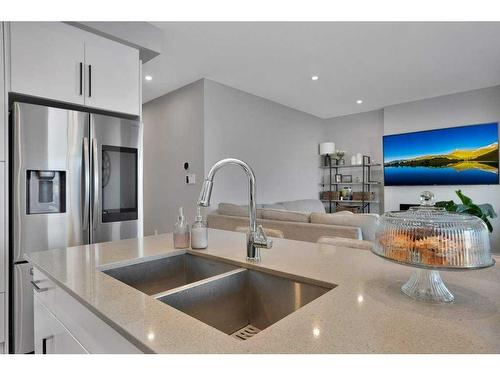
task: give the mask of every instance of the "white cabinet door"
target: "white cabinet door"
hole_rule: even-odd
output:
[[[84,42],[85,32],[74,27],[58,22],[11,22],[10,27],[10,54],[11,88],[12,92],[83,105],[84,101],[84,94],[79,90],[84,77],[80,78],[80,67],[82,63],[82,73],[83,75],[84,53]]]
[[[34,296],[34,326],[35,354],[83,354],[88,353],[85,349],[44,305]]]
[[[91,107],[135,115],[139,115],[140,104],[140,86],[139,75],[140,69],[139,52],[135,49],[110,40],[95,36],[89,34],[85,41],[85,58],[86,88],[85,105]]]

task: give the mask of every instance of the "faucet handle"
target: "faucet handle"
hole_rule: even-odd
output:
[[[270,238],[269,240],[266,235],[262,226],[263,225],[258,225],[257,230],[257,235],[255,239],[254,240],[254,244],[256,247],[269,249],[273,246],[273,242]]]

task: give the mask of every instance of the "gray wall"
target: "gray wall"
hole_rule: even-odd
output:
[[[249,163],[255,172],[257,180],[257,201],[262,203],[309,198],[318,198],[320,173],[319,168],[318,143],[323,140],[324,127],[321,119],[262,98],[209,80],[205,80],[205,172],[219,159],[230,157],[239,158]],[[212,203],[213,208],[219,201],[242,203],[247,201],[248,193],[247,182],[244,172],[237,167],[230,167],[219,171],[215,179]]]
[[[434,98],[387,107],[384,111],[384,134],[392,134],[457,126],[493,122],[500,122],[500,86]],[[438,200],[446,200],[453,199],[457,201],[454,191],[460,189],[478,203],[491,203],[494,207],[498,214],[500,214],[500,185],[470,185],[466,186],[449,186],[385,187],[385,210],[393,210],[398,209],[400,203],[418,203],[418,193],[424,190],[429,190],[433,192]],[[500,253],[500,222],[498,218],[492,221],[494,229],[492,236],[492,245],[494,250]]]
[[[372,157],[372,163],[380,163],[382,160],[382,138],[384,130],[384,115],[383,110],[377,110],[368,112],[324,120],[325,129],[323,141],[334,141],[337,149],[346,151],[345,158],[348,164],[352,155],[358,152]],[[384,189],[382,185],[379,187],[371,187],[376,194],[376,199],[380,201],[380,204],[373,204],[370,211],[378,213],[383,212]],[[382,168],[373,168],[372,173],[373,180],[378,181],[383,181],[383,172]],[[361,171],[355,168],[340,170],[344,174],[351,174],[354,176],[361,176]],[[360,186],[355,186],[352,190],[360,190]]]
[[[143,107],[144,137],[144,235],[152,235],[156,229],[158,233],[171,232],[176,219],[178,207],[183,206],[189,221],[193,221],[195,213],[195,204],[198,197],[204,172],[203,113],[203,90],[204,82],[200,80],[147,103]],[[185,174],[183,167],[185,161],[190,163],[190,173],[196,173],[196,185],[187,185],[184,178]]]
[[[385,109],[331,119],[321,119],[250,94],[207,80],[201,80],[159,98],[144,105],[144,192],[145,234],[171,231],[178,207],[183,204],[191,222],[203,177],[217,160],[227,157],[236,157],[246,161],[254,168],[258,184],[257,200],[262,203],[307,198],[317,198],[319,190],[318,183],[322,177],[319,169],[318,142],[335,141],[338,148],[347,150],[347,161],[353,153],[361,152],[372,156],[377,163],[382,160],[382,135],[489,122],[500,122],[500,86],[391,106]],[[378,196],[383,204],[372,209],[383,211],[398,209],[400,203],[417,203],[419,192],[425,189],[433,190],[439,200],[455,199],[454,190],[460,188],[479,203],[490,202],[500,214],[500,185],[485,186],[385,187]],[[247,181],[243,172],[236,167],[219,171],[215,179],[212,209],[221,201],[243,203],[247,202]],[[191,173],[196,173],[197,185],[185,185],[182,165],[185,160],[192,164]],[[495,250],[500,251],[500,220],[495,218],[492,243]],[[383,180],[381,170],[373,178]]]

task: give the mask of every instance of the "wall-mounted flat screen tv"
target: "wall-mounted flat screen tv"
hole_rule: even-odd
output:
[[[499,171],[498,123],[487,123],[403,134],[389,135],[383,137],[384,172],[385,186],[436,185],[499,184]]]

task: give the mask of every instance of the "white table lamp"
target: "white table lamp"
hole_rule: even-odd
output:
[[[335,143],[333,142],[324,142],[319,144],[319,154],[322,155],[331,155],[335,154]]]

